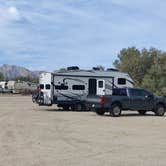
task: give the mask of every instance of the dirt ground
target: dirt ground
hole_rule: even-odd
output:
[[[144,116],[140,116],[134,112],[125,112],[120,118],[113,118],[107,115],[101,117],[92,112],[70,112],[57,110],[56,107],[40,107],[32,103],[30,97],[14,96],[16,97],[0,96],[0,166],[166,166],[166,117],[156,117],[151,114]]]

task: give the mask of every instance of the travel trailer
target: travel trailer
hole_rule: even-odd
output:
[[[68,70],[60,71],[58,71],[54,73],[48,73],[46,72],[41,74],[39,79],[40,87],[40,93],[37,102],[40,105],[45,105],[50,106],[53,104],[57,104],[59,108],[60,107],[61,107],[66,110],[70,109],[79,111],[85,109],[85,103],[88,96],[97,95],[111,95],[112,93],[112,89],[114,88],[121,87],[133,87],[133,81],[131,77],[126,73],[123,73],[118,71],[114,69],[110,69],[106,71],[101,71],[97,68],[93,68],[93,70],[81,70],[77,67],[69,67]]]
[[[7,86],[9,90],[13,93],[30,93],[35,91],[37,87],[37,85],[33,83],[24,81],[8,81],[8,82]]]
[[[7,82],[5,81],[1,81],[0,84],[0,88],[5,89],[7,88]]]
[[[13,93],[15,93],[15,85],[16,81],[8,81],[7,86],[8,89]]]

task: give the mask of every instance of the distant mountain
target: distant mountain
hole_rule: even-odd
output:
[[[0,71],[4,76],[6,78],[11,79],[17,77],[30,77],[35,78],[39,77],[39,73],[40,75],[41,71],[31,71],[23,67],[21,67],[13,65],[3,64],[5,65],[0,66]]]

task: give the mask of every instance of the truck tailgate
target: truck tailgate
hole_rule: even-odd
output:
[[[91,109],[94,108],[100,108],[101,107],[100,100],[100,96],[89,96],[91,97],[87,97],[86,102],[86,106]]]

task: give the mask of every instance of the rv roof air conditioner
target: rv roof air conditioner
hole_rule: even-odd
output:
[[[108,68],[107,71],[114,71],[118,72],[120,70],[112,68]]]
[[[98,67],[93,67],[92,69],[96,71],[100,71],[101,69]]]
[[[71,71],[72,70],[79,70],[79,67],[77,66],[70,66],[72,67],[67,67],[67,70]]]

